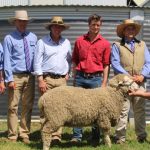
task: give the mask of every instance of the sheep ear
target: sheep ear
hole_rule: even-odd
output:
[[[117,80],[113,79],[112,78],[109,82],[109,86],[114,87],[118,87],[118,85]]]
[[[128,77],[130,76],[124,76],[124,81],[127,81],[132,80]]]

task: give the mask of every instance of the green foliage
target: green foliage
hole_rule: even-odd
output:
[[[40,150],[42,149],[42,145],[40,133],[40,123],[32,123],[31,129],[31,133],[30,137],[31,143],[28,145],[23,144],[22,142],[18,140],[16,143],[9,142],[7,138],[7,123],[3,122],[0,122],[0,150]],[[89,140],[91,129],[90,127],[86,127],[85,129],[84,127],[84,135],[83,140],[81,143],[74,145],[73,145],[69,142],[71,138],[72,134],[72,128],[64,128],[63,132],[62,143],[59,145],[53,145],[51,149],[54,150],[96,150],[110,150],[108,147],[102,144],[101,143],[98,147],[94,147],[89,143],[87,141],[88,138]],[[141,144],[137,142],[136,137],[134,130],[134,128],[130,126],[128,126],[127,135],[127,141],[125,144],[121,145],[117,145],[113,143],[113,138],[111,138],[112,140],[112,146],[111,150],[148,150],[150,149],[150,143],[148,142]],[[149,133],[150,135],[150,125],[147,125],[147,133]],[[114,133],[114,127],[112,130],[112,136]],[[150,136],[147,137],[148,141],[150,141]]]

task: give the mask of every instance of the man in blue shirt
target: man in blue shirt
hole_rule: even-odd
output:
[[[0,94],[4,93],[5,89],[4,81],[4,77],[3,64],[3,48],[0,42]]]
[[[49,31],[51,32],[38,41],[37,46],[37,50],[35,54],[34,65],[34,73],[37,75],[38,83],[39,90],[41,94],[45,93],[46,91],[62,85],[66,85],[66,81],[68,80],[69,76],[68,74],[70,70],[71,62],[71,45],[69,40],[61,36],[62,31],[63,31],[69,28],[70,26],[64,23],[63,18],[59,16],[55,16],[47,23],[45,23],[45,28]],[[53,133],[52,136],[53,143],[56,142],[60,142],[61,138],[62,128],[60,128],[57,132]],[[41,123],[43,124],[47,121],[43,122],[42,120],[45,120],[41,109]]]
[[[138,83],[141,89],[144,89],[144,82],[150,71],[150,54],[146,45],[144,41],[137,40],[135,37],[140,31],[141,25],[135,22],[134,20],[130,19],[126,19],[123,23],[117,26],[117,34],[121,39],[113,44],[112,47],[111,59],[112,67],[114,70],[115,74],[122,73],[131,75],[134,81]],[[130,107],[130,102],[131,102],[133,109],[135,121],[135,130],[138,142],[144,142],[146,139],[147,133],[146,135],[145,126],[146,126],[145,119],[145,104],[144,99],[143,99],[139,97],[132,97],[130,100],[126,98],[126,100],[123,105],[122,112],[121,112],[118,124],[116,128],[116,142],[117,144],[121,144],[125,142],[126,138],[126,133],[128,114]]]
[[[37,38],[35,34],[26,30],[28,22],[31,20],[28,16],[27,11],[25,10],[17,10],[19,11],[15,11],[15,17],[10,18],[9,20],[10,24],[14,25],[16,28],[16,30],[7,35],[4,39],[4,64],[5,80],[7,84],[8,88],[8,139],[13,142],[17,141],[18,135],[22,140],[26,144],[30,143],[29,139],[30,127],[31,119],[31,115],[34,99],[34,92],[35,88],[34,86],[35,82],[34,77],[32,74],[33,70],[33,60],[34,54],[36,47]],[[20,120],[19,133],[17,133],[18,111],[19,100],[21,100],[22,111]]]

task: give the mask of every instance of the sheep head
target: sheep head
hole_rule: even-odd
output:
[[[110,86],[118,89],[122,89],[124,92],[128,92],[130,90],[135,90],[139,89],[139,85],[135,82],[132,80],[131,76],[124,74],[119,74],[115,76],[109,81],[109,84]]]

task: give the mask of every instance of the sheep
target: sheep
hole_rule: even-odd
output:
[[[120,74],[112,78],[109,82],[109,86],[101,88],[90,89],[86,89],[77,87],[67,86],[61,86],[48,91],[40,98],[38,103],[40,111],[44,115],[45,119],[42,124],[41,132],[43,144],[43,150],[48,150],[50,146],[52,133],[62,126],[75,127],[80,127],[92,125],[95,123],[103,130],[104,136],[104,140],[105,144],[111,147],[111,141],[109,136],[111,127],[116,125],[122,108],[123,102],[128,94],[129,89],[138,89],[139,87],[128,75]]]

